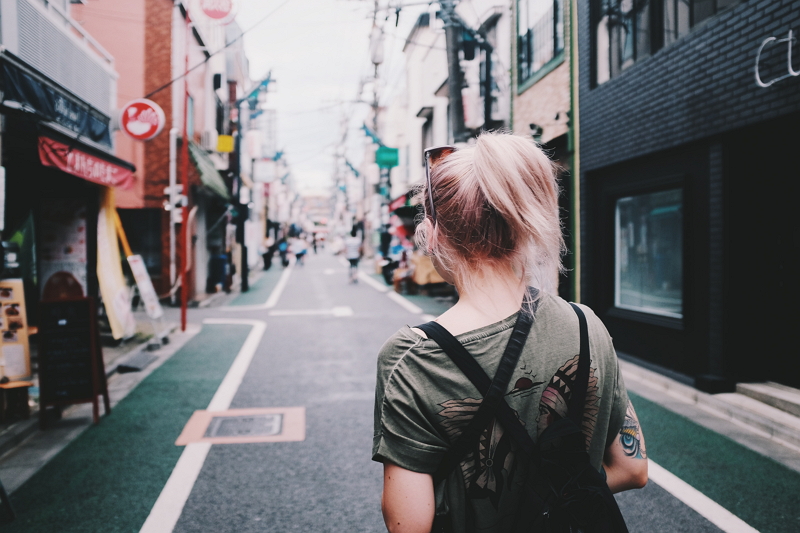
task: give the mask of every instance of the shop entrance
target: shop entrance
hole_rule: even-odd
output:
[[[797,326],[800,322],[800,284],[797,279],[800,268],[800,220],[797,215],[797,202],[800,195],[800,175],[797,150],[797,138],[785,134],[794,130],[800,118],[796,115],[736,133],[726,144],[725,177],[725,260],[726,264],[724,330],[725,357],[736,380],[749,382],[769,380],[800,388],[800,354],[796,340]]]

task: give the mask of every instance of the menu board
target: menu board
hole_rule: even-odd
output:
[[[97,381],[100,362],[96,340],[94,304],[90,297],[81,299],[60,301],[42,301],[40,307],[39,352],[40,404],[66,404],[93,401],[99,389]]]
[[[23,282],[20,278],[0,280],[0,342],[0,377],[7,376],[11,381],[27,379],[31,376],[29,341]]]

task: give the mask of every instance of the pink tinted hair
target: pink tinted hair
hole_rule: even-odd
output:
[[[484,133],[478,137],[476,144],[445,156],[431,171],[431,185],[437,220],[435,226],[429,216],[427,201],[422,201],[429,224],[419,224],[415,238],[419,247],[437,259],[463,289],[470,290],[476,275],[484,268],[512,269],[527,284],[547,292],[556,293],[561,265],[561,256],[565,249],[559,216],[558,196],[559,192],[554,165],[531,139],[504,133]],[[422,188],[421,199],[427,200],[427,189]]]

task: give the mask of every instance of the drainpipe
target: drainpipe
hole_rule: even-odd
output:
[[[581,302],[581,226],[580,211],[581,201],[580,178],[580,127],[579,104],[578,24],[578,0],[571,0],[569,24],[570,34],[570,109],[570,134],[572,158],[572,170],[571,174],[572,186],[572,224],[571,233],[573,237],[573,297],[575,302]]]
[[[169,272],[170,288],[175,287],[177,269],[176,266],[176,248],[175,211],[178,198],[177,183],[177,147],[178,129],[173,127],[169,132],[169,203],[170,207],[169,214],[169,247],[170,259]],[[174,306],[176,298],[175,292],[171,292],[171,302]]]

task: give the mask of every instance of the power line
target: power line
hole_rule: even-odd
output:
[[[243,38],[243,36],[254,29],[270,17],[284,6],[289,3],[290,0],[284,0],[282,3],[246,30],[242,31],[239,35],[217,51],[208,54],[203,61],[193,66],[179,76],[169,81],[169,82],[145,95],[145,98],[149,98],[161,91],[169,87],[174,83],[184,78],[190,73],[203,65],[209,61],[211,57],[223,51]]]

